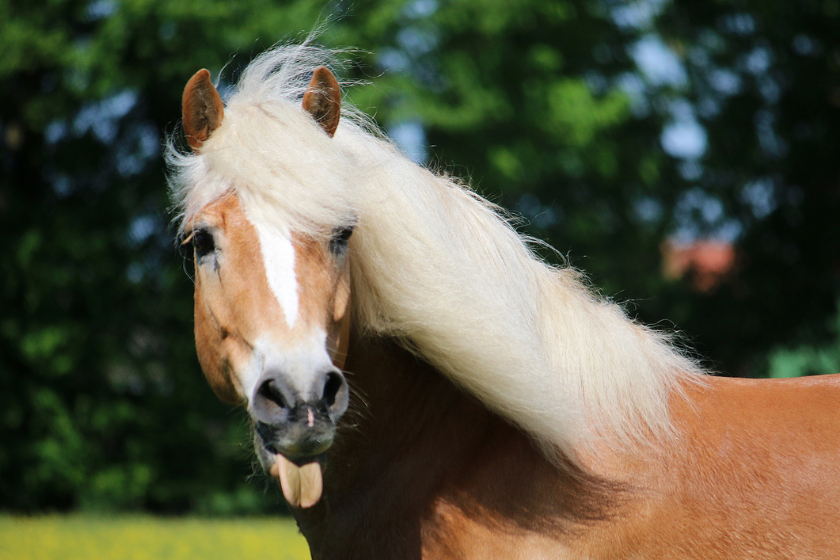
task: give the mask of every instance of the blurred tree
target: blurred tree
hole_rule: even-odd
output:
[[[833,330],[840,279],[840,161],[837,156],[840,146],[834,131],[840,128],[840,38],[835,31],[840,21],[840,3],[834,0],[791,3],[730,0],[712,3],[676,2],[662,16],[660,28],[674,52],[679,53],[688,76],[679,100],[704,128],[709,144],[701,159],[681,164],[679,187],[683,212],[695,212],[712,230],[727,221],[737,227],[736,243],[741,258],[736,279],[711,296],[694,298],[687,308],[704,310],[679,319],[689,331],[701,333],[705,343],[733,374],[765,374],[763,357],[771,347],[836,343]],[[817,368],[809,373],[831,371]]]

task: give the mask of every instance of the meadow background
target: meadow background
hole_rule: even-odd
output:
[[[648,323],[680,329],[710,368],[722,375],[783,377],[839,371],[838,320],[840,218],[840,0],[337,0],[50,0],[39,2],[0,0],[0,514],[0,558],[60,557],[54,543],[78,542],[88,558],[166,557],[181,546],[206,546],[200,557],[256,557],[267,542],[276,558],[298,546],[280,491],[255,472],[244,415],[219,403],[202,379],[193,348],[190,274],[174,245],[161,152],[167,134],[179,141],[180,96],[186,80],[201,67],[209,68],[225,93],[249,59],[278,41],[300,39],[326,21],[318,43],[346,49],[340,78],[363,82],[344,93],[388,131],[412,158],[471,181],[477,190],[521,216],[521,228],[558,248],[544,257],[583,268],[605,295],[627,302],[629,313]]]
[[[102,559],[137,560],[214,560],[270,558],[274,560],[305,560],[310,557],[308,546],[291,519],[260,518],[212,519],[191,517],[183,518],[166,518],[130,515],[114,517],[88,515],[55,515],[34,517],[0,516],[0,557],[4,560],[79,560]]]

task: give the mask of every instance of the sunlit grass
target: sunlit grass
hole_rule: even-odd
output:
[[[309,558],[308,546],[290,518],[207,519],[201,518],[110,517],[66,516],[21,517],[0,516],[0,560],[98,560],[102,559],[127,560],[242,560],[270,558],[274,560],[301,560]]]

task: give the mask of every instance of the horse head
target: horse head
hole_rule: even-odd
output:
[[[235,189],[230,189],[189,216],[184,226],[184,243],[192,244],[195,266],[195,335],[198,358],[209,384],[223,401],[245,405],[252,420],[256,450],[264,469],[279,479],[285,496],[292,506],[310,507],[320,500],[322,489],[321,463],[335,436],[336,424],[348,407],[349,389],[342,371],[347,348],[350,318],[350,289],[348,245],[354,225],[345,222],[325,231],[316,229],[302,233],[261,219],[248,210]],[[188,82],[183,95],[183,123],[187,140],[194,153],[212,149],[213,137],[224,124],[225,107],[206,70],[201,70]],[[316,69],[303,98],[303,110],[318,135],[334,136],[340,113],[340,90],[336,79],[324,66]]]

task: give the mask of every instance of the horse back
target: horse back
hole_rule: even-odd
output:
[[[710,378],[705,385],[690,387],[672,408],[678,435],[649,463],[636,512],[633,534],[622,540],[645,558],[671,557],[704,558],[840,558],[840,434],[840,375],[780,380],[754,380]]]

